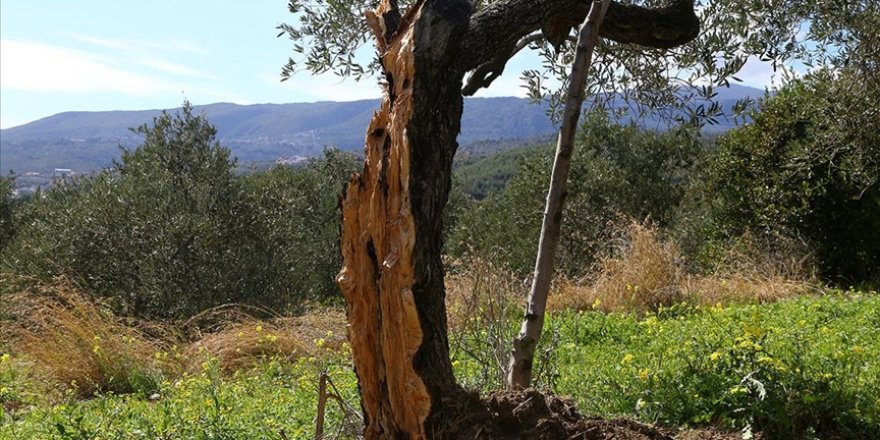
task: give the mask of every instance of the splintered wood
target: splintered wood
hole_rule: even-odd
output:
[[[359,381],[366,424],[364,434],[365,439],[404,438],[425,439],[424,422],[430,411],[431,399],[426,386],[413,368],[413,358],[421,345],[423,334],[412,291],[414,280],[413,251],[416,235],[410,200],[410,145],[406,130],[413,111],[412,94],[414,70],[413,23],[417,21],[422,7],[410,8],[390,42],[385,39],[387,29],[383,17],[392,6],[384,0],[376,11],[366,14],[373,29],[388,79],[380,109],[375,113],[367,132],[364,171],[350,179],[342,205],[341,247],[343,266],[336,279],[346,300],[353,359]]]

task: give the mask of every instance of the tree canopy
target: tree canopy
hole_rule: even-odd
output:
[[[820,2],[807,0],[636,0],[611,3],[601,34],[605,37],[597,47],[587,92],[594,105],[609,105],[608,96],[624,96],[626,101],[618,106],[620,111],[667,110],[667,116],[681,119],[676,109],[689,107],[692,119],[705,123],[722,115],[722,108],[714,103],[718,88],[740,80],[737,75],[748,60],[770,63],[782,78],[818,66],[837,68],[851,66],[877,72],[880,42],[875,30],[880,8],[874,0],[840,0]],[[559,107],[573,54],[572,29],[584,19],[590,2],[573,0],[475,0],[461,50],[460,68],[471,73],[462,89],[467,96],[488,85],[503,72],[507,60],[521,50],[537,51],[542,64],[520,74],[533,99],[545,99]],[[369,49],[370,29],[362,14],[376,2],[359,0],[291,0],[288,8],[295,16],[292,23],[279,25],[280,34],[293,40],[293,54],[281,71],[283,80],[300,71],[335,74],[360,79],[380,76],[380,65]],[[413,1],[400,1],[402,10],[412,5]],[[744,111],[745,104],[734,110]]]

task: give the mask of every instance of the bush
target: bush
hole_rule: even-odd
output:
[[[0,176],[0,251],[3,250],[15,234],[15,221],[13,215],[13,210],[15,202],[13,197],[14,179],[13,175],[7,176]]]
[[[753,122],[720,138],[719,147],[703,169],[698,197],[702,206],[690,233],[697,245],[690,244],[691,252],[706,261],[724,243],[749,231],[763,237],[782,236],[804,241],[815,253],[821,275],[827,279],[842,283],[876,282],[880,267],[880,202],[880,135],[876,129],[880,124],[880,109],[874,99],[880,91],[877,83],[844,71],[840,73],[819,72],[791,83],[777,94],[764,100],[760,110],[752,115]]]
[[[244,189],[264,232],[264,251],[270,255],[266,263],[276,268],[273,275],[273,292],[289,292],[289,301],[308,299],[321,299],[335,296],[338,290],[334,280],[341,266],[341,260],[338,241],[341,219],[338,204],[344,185],[360,163],[353,155],[329,149],[322,158],[315,159],[300,168],[277,166],[266,172],[256,173],[243,178]]]
[[[674,209],[682,199],[688,180],[688,173],[700,153],[701,146],[694,134],[684,129],[661,133],[641,130],[634,126],[617,126],[602,113],[594,112],[587,116],[579,136],[571,168],[556,267],[564,274],[577,275],[589,272],[599,255],[605,252],[613,225],[629,222],[629,218],[642,219],[649,217],[660,225],[667,225]],[[502,263],[519,275],[526,276],[532,272],[552,164],[552,152],[548,149],[542,154],[527,157],[502,193],[491,196],[463,216],[451,239],[451,252],[458,255],[467,254]]]
[[[94,175],[59,184],[31,203],[27,226],[20,231],[4,262],[14,270],[47,279],[60,274],[69,275],[89,291],[109,299],[124,312],[157,317],[181,316],[214,304],[234,301],[265,292],[267,278],[260,226],[241,198],[228,150],[215,141],[215,128],[185,104],[181,113],[173,116],[165,113],[155,119],[152,126],[143,125],[134,131],[145,136],[144,144],[137,149],[125,152],[112,168]]]
[[[195,116],[186,104],[178,115],[163,114],[135,131],[145,136],[143,146],[123,153],[121,160],[108,170],[58,185],[30,202],[22,214],[26,218],[11,245],[3,252],[0,271],[35,277],[47,281],[58,275],[69,276],[91,294],[102,297],[121,314],[163,319],[187,317],[208,308],[227,303],[258,304],[286,312],[308,299],[323,299],[336,292],[333,279],[339,267],[337,244],[338,226],[337,197],[355,162],[351,157],[332,152],[298,170],[284,167],[242,178],[234,174],[235,162],[215,139],[216,130],[201,116]]]

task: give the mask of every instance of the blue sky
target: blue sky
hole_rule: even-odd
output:
[[[230,102],[242,104],[351,100],[379,97],[379,91],[373,80],[341,80],[331,74],[315,77],[303,72],[285,83],[279,82],[279,72],[291,51],[291,42],[285,38],[276,38],[278,23],[293,20],[285,0],[176,0],[129,1],[119,0],[3,0],[0,4],[0,128],[7,128],[65,111],[134,110],[177,107],[186,98],[195,104]],[[511,62],[502,77],[479,96],[523,96],[518,77],[524,68],[539,66],[535,56],[523,52]],[[745,85],[762,86],[767,83],[763,67],[744,74]]]

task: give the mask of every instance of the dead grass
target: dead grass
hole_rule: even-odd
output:
[[[154,335],[167,332],[153,324],[148,326],[119,319],[98,304],[86,298],[76,286],[67,280],[58,279],[51,285],[38,284],[26,290],[3,297],[6,315],[0,335],[13,352],[29,359],[57,385],[70,389],[78,396],[90,396],[97,392],[111,391],[116,392],[149,391],[155,388],[163,375],[180,370],[174,359],[163,356],[173,343],[169,336],[159,338]],[[147,336],[147,329],[153,336]]]
[[[524,302],[525,294],[528,290],[528,286],[520,283],[514,275],[483,260],[475,259],[466,264],[457,266],[445,280],[448,323],[450,328],[461,328],[470,321],[478,320],[483,322],[505,320],[512,311],[512,307]]]
[[[815,282],[809,269],[808,258],[797,257],[793,249],[777,249],[772,254],[764,251],[746,237],[731,250],[712,275],[693,275],[686,272],[682,256],[675,244],[660,240],[655,225],[632,222],[622,234],[619,256],[602,259],[598,274],[591,278],[578,280],[557,280],[549,300],[550,309],[597,309],[605,311],[647,311],[683,302],[699,304],[767,302],[805,294],[815,290]]]
[[[250,368],[267,359],[276,358],[290,361],[303,356],[319,356],[326,351],[340,351],[345,340],[345,316],[340,310],[324,310],[320,315],[316,314],[297,317],[279,318],[268,320],[261,320],[249,317],[230,323],[220,330],[205,334],[186,348],[187,370],[197,371],[202,362],[208,359],[216,359],[224,373],[229,373]]]
[[[269,358],[294,359],[299,356],[321,356],[342,350],[346,332],[344,312],[335,309],[318,311],[304,316],[260,319],[240,309],[225,307],[210,312],[218,316],[200,316],[202,323],[211,322],[210,326],[198,328],[191,322],[179,325],[161,324],[119,318],[99,303],[89,298],[71,281],[58,279],[50,284],[34,283],[31,288],[3,296],[3,315],[0,319],[0,344],[17,358],[33,366],[48,388],[58,391],[71,390],[77,397],[88,397],[101,392],[127,393],[132,392],[149,393],[157,389],[163,379],[173,380],[185,371],[197,371],[207,359],[216,360],[224,373],[250,368]]]

